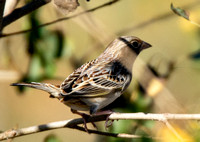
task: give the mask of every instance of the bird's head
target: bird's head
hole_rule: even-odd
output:
[[[127,57],[128,55],[132,53],[133,54],[137,56],[142,50],[152,47],[150,46],[152,45],[142,40],[137,37],[133,36],[122,36],[116,39],[108,45],[106,49],[103,54],[107,56],[109,55],[113,58],[119,56],[123,56]]]
[[[122,36],[118,38],[118,40],[121,45],[125,47],[129,47],[131,50],[137,54],[138,54],[143,50],[151,47],[151,44],[148,43],[136,37],[132,36]]]
[[[148,43],[134,36],[121,36],[110,43],[106,49],[103,54],[100,55],[100,59],[107,60],[115,60],[119,61],[130,70],[132,70],[132,66],[138,54],[143,50],[151,47],[152,46]]]

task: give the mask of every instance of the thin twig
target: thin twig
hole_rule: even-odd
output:
[[[96,134],[104,136],[108,136],[120,138],[142,138],[157,139],[162,139],[157,137],[144,136],[129,134],[121,133],[117,133],[103,132],[101,131],[88,129],[88,132],[92,134]],[[74,126],[73,129],[75,129],[86,132],[84,128],[79,126]]]
[[[4,34],[0,35],[0,38],[5,37],[11,36],[14,35],[23,34],[34,30],[42,27],[51,25],[56,23],[59,22],[66,20],[69,20],[73,18],[77,17],[81,15],[95,11],[102,8],[113,4],[121,0],[114,0],[109,2],[108,2],[94,8],[81,12],[72,16],[61,18],[44,24],[42,24],[34,28],[32,28],[25,30],[15,32],[11,33]]]
[[[134,30],[145,27],[146,26],[154,23],[158,21],[160,21],[164,19],[170,18],[174,16],[174,12],[173,14],[170,10],[170,12],[164,13],[159,15],[154,18],[150,19],[136,25],[126,28],[125,28],[117,33],[117,35],[122,35],[126,33],[126,34],[133,31]],[[182,7],[185,9],[188,9],[198,5],[200,2],[200,1],[195,1],[195,2],[188,4]]]
[[[172,125],[166,120],[165,119],[164,123],[171,132],[181,141],[183,141],[183,139],[178,133]]]
[[[82,118],[78,118],[80,119],[74,119],[61,121],[53,122],[46,124],[35,126],[19,129],[13,130],[9,130],[2,133],[0,133],[0,140],[3,140],[21,136],[50,130],[54,129],[63,128],[67,128],[65,127],[76,129],[83,131],[85,131],[84,128],[77,126],[79,124],[83,124],[84,122]],[[114,113],[109,116],[110,121],[111,120],[126,120],[128,119],[133,120],[137,119],[148,120],[155,120],[159,121],[164,122],[170,130],[172,130],[175,135],[181,139],[181,138],[175,130],[167,121],[168,120],[200,120],[200,114],[154,114],[148,113],[150,114],[138,113]],[[94,130],[89,130],[90,133],[115,137],[132,138],[139,138],[144,136],[138,136],[130,134],[121,134],[102,132]],[[87,121],[88,123],[91,122],[105,121],[107,119],[107,115],[97,115],[99,116],[94,116],[90,117]],[[152,137],[148,137],[146,138],[151,138],[155,139]]]
[[[33,0],[33,1],[20,8],[15,9],[12,13],[8,15],[3,18],[2,29],[13,22],[26,15],[37,9],[46,4],[52,1],[50,0]]]
[[[172,17],[174,14],[172,12],[169,12],[159,15],[155,18],[153,18],[138,24],[139,25],[132,26],[122,30],[122,31],[117,32],[117,35],[122,35],[126,33],[130,32],[136,29],[145,27],[146,26],[154,23],[161,20]],[[85,11],[75,15],[68,17],[58,19],[51,22],[46,23],[41,25],[35,28],[40,28],[46,26],[59,22],[60,22],[64,20],[69,20],[71,19],[87,13],[95,11],[101,8],[112,4],[120,0],[114,0],[112,1],[99,6]],[[35,29],[31,28],[31,29],[24,30],[5,34],[0,35],[0,38],[11,36],[15,35],[22,34],[35,30]],[[198,1],[193,2],[195,3],[188,4],[185,6],[183,6],[184,9],[191,8],[198,5],[200,2]]]

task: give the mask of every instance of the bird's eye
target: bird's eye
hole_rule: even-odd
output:
[[[137,41],[133,41],[132,46],[136,48],[140,47],[139,46],[139,43]]]

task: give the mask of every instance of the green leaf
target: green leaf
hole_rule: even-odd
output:
[[[53,61],[50,63],[45,64],[44,71],[45,76],[48,78],[52,78],[56,70],[56,67],[54,62]]]
[[[188,20],[190,20],[189,17],[189,12],[186,11],[178,7],[176,9],[171,2],[171,10],[176,14],[179,16],[180,16]]]
[[[52,134],[48,135],[44,140],[44,142],[61,142],[61,141],[56,135]]]

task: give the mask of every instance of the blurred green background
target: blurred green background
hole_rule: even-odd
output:
[[[47,82],[55,84],[61,84],[64,79],[75,69],[87,61],[96,58],[114,38],[123,35],[134,35],[152,44],[153,48],[149,49],[139,55],[139,59],[147,63],[160,77],[164,76],[162,80],[165,84],[165,88],[155,95],[149,95],[145,93],[138,84],[137,79],[146,76],[140,72],[141,65],[139,60],[136,60],[133,69],[134,73],[132,82],[125,94],[116,101],[121,103],[121,106],[113,105],[115,111],[124,112],[129,112],[178,113],[199,113],[200,111],[200,54],[200,28],[173,13],[170,9],[171,2],[176,6],[189,6],[190,18],[200,24],[200,2],[197,0],[176,0],[172,1],[143,0],[138,1],[134,0],[122,0],[112,5],[90,13],[85,14],[69,20],[56,23],[52,25],[27,33],[0,39],[0,88],[1,92],[0,99],[0,130],[2,131],[14,128],[21,128],[56,121],[80,117],[71,113],[70,109],[55,99],[49,99],[49,95],[44,92],[32,89],[19,88],[21,91],[15,87],[9,85],[14,82],[25,81],[34,81]],[[70,141],[74,142],[85,141],[136,141],[140,142],[147,141],[157,141],[149,139],[126,139],[108,138],[85,133],[66,128],[20,137],[12,140],[16,142],[27,141],[31,142],[40,141]],[[160,122],[144,121],[116,121],[109,130],[111,132],[132,133],[147,136],[163,137],[163,139],[158,141],[178,141],[176,137]],[[18,20],[5,28],[3,33],[8,33],[29,28],[33,28],[38,25],[63,17],[63,16],[55,7],[53,3],[49,3],[36,11]],[[199,123],[194,121],[173,121],[172,124],[182,137],[191,141],[196,141],[200,140],[200,130]],[[80,6],[76,10],[67,16],[69,16],[94,7],[109,1],[110,0],[92,0],[88,2],[80,0]],[[137,25],[146,21],[157,18],[162,14],[167,14],[162,19],[152,22],[140,28],[133,28]],[[21,6],[25,4],[25,1],[20,1],[18,5]],[[99,127],[103,129],[104,123],[99,123]],[[173,63],[173,71],[168,67]],[[165,76],[166,74],[170,74],[170,76]]]

